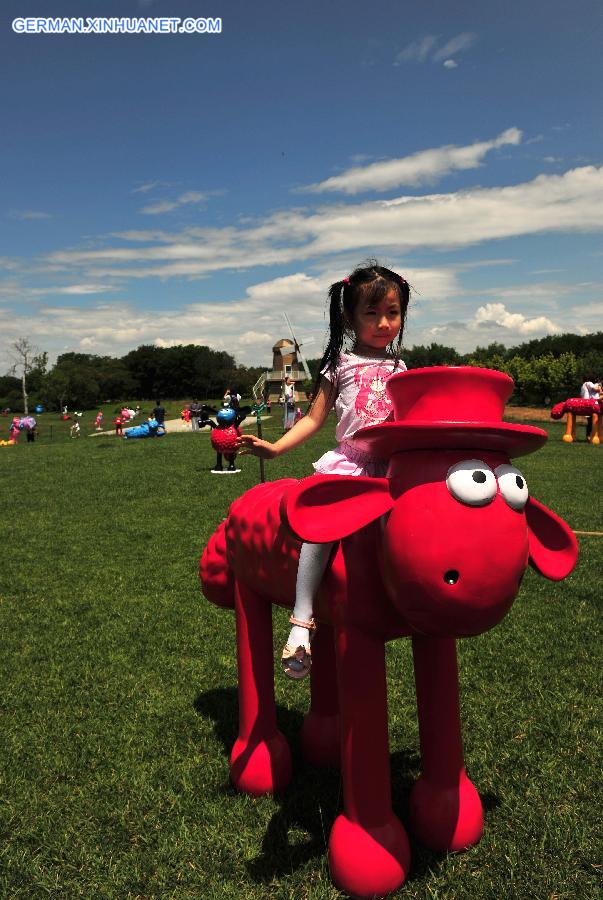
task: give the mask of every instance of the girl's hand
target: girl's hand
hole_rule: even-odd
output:
[[[274,458],[278,455],[273,444],[267,441],[262,440],[255,435],[251,434],[243,434],[237,439],[236,444],[238,452],[242,455],[254,455],[266,459],[270,459]]]

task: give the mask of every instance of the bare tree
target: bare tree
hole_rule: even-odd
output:
[[[14,363],[10,371],[16,375],[20,375],[21,379],[24,411],[24,415],[28,416],[28,397],[26,387],[26,376],[34,369],[44,363],[46,355],[42,353],[25,337],[20,337],[11,344],[12,352],[12,356]]]

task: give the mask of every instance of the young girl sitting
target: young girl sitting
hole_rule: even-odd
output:
[[[322,427],[330,410],[334,407],[337,419],[336,436],[338,447],[324,454],[313,466],[317,473],[379,477],[386,475],[387,463],[373,458],[355,446],[354,435],[360,428],[385,421],[393,409],[385,390],[386,381],[396,371],[403,371],[407,368],[399,357],[409,297],[409,285],[401,276],[375,263],[367,267],[358,268],[348,277],[330,286],[330,326],[327,345],[320,367],[313,401],[306,415],[273,444],[250,434],[242,435],[237,443],[241,451],[268,459],[277,457],[306,441]],[[293,626],[282,653],[281,662],[286,675],[299,680],[309,673],[311,663],[311,638],[316,626],[313,617],[314,596],[324,573],[333,545],[304,543],[300,551],[295,604],[290,621]],[[350,346],[344,347],[347,338]]]

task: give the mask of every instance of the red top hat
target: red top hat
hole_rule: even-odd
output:
[[[441,366],[412,370],[394,375],[387,381],[387,391],[393,402],[395,417],[380,424],[360,429],[354,436],[354,444],[378,458],[388,458],[396,452],[421,449],[453,449],[492,450],[506,453],[510,457],[518,457],[532,452],[543,446],[548,436],[546,432],[533,426],[514,424],[502,421],[505,403],[512,392],[514,384],[510,377],[497,371],[473,367],[449,367]]]

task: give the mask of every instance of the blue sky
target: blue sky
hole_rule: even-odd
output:
[[[338,0],[292,4],[230,0],[97,0],[10,0],[3,5],[0,26],[2,188],[0,198],[0,372],[9,368],[11,342],[24,335],[52,357],[69,350],[120,356],[142,343],[200,343],[230,350],[241,363],[268,365],[272,343],[287,333],[281,310],[286,309],[309,356],[321,355],[325,327],[325,299],[328,286],[370,255],[405,274],[415,290],[405,343],[441,342],[463,351],[498,340],[508,345],[559,331],[585,332],[602,329],[603,292],[602,9],[596,0],[509,2],[401,2]],[[41,35],[13,33],[11,23],[16,16],[101,16],[222,17],[220,35]]]

